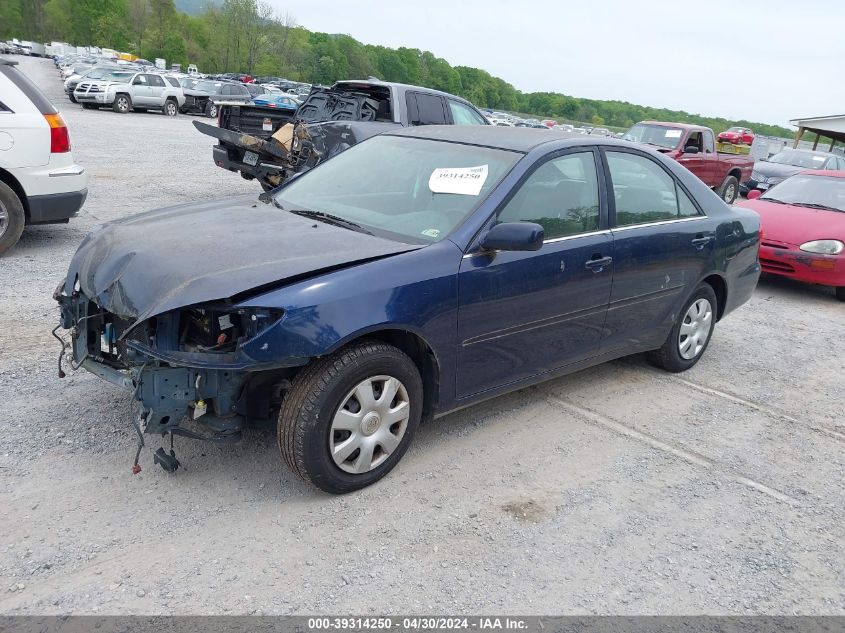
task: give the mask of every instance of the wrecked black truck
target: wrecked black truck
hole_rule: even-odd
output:
[[[340,81],[327,88],[314,88],[295,112],[291,113],[253,104],[220,104],[217,127],[195,120],[194,127],[219,141],[212,151],[216,166],[239,173],[247,180],[257,180],[265,191],[279,186],[292,176],[302,173],[333,156],[366,139],[398,126],[441,125],[488,125],[488,120],[471,104],[458,96],[422,87],[381,81],[371,78],[365,81]]]

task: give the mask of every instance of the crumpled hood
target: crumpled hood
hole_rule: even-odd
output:
[[[256,200],[255,196],[248,195],[201,203],[193,203],[142,213],[96,227],[84,240],[73,257],[64,285],[65,294],[71,295],[77,281],[82,292],[107,311],[138,322],[173,309],[226,298],[261,287],[354,263],[417,249],[420,245],[408,245],[298,216]]]

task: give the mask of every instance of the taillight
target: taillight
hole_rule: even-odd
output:
[[[47,121],[50,127],[51,149],[51,153],[62,153],[69,152],[71,148],[70,140],[68,130],[66,125],[59,113],[54,114],[45,114],[44,117]]]

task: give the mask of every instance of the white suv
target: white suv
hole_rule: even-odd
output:
[[[15,68],[16,62],[0,59],[0,254],[12,247],[18,240],[26,224],[66,223],[82,206],[87,195],[87,176],[83,168],[74,163],[68,130],[62,117],[40,90]]]
[[[84,108],[98,108],[102,106],[111,106],[115,112],[126,113],[131,110],[142,111],[149,109],[160,109],[164,115],[173,116],[178,115],[179,109],[185,104],[185,97],[179,82],[174,78],[154,73],[115,71],[105,79],[93,81],[80,81],[73,93],[75,100],[82,104]]]

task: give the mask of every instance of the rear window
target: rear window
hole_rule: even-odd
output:
[[[172,77],[166,77],[167,82],[172,86],[177,88],[181,86],[179,82],[176,78]]]
[[[35,106],[42,114],[56,114],[57,110],[42,92],[24,75],[14,66],[6,64],[0,64],[0,72],[10,79]]]

